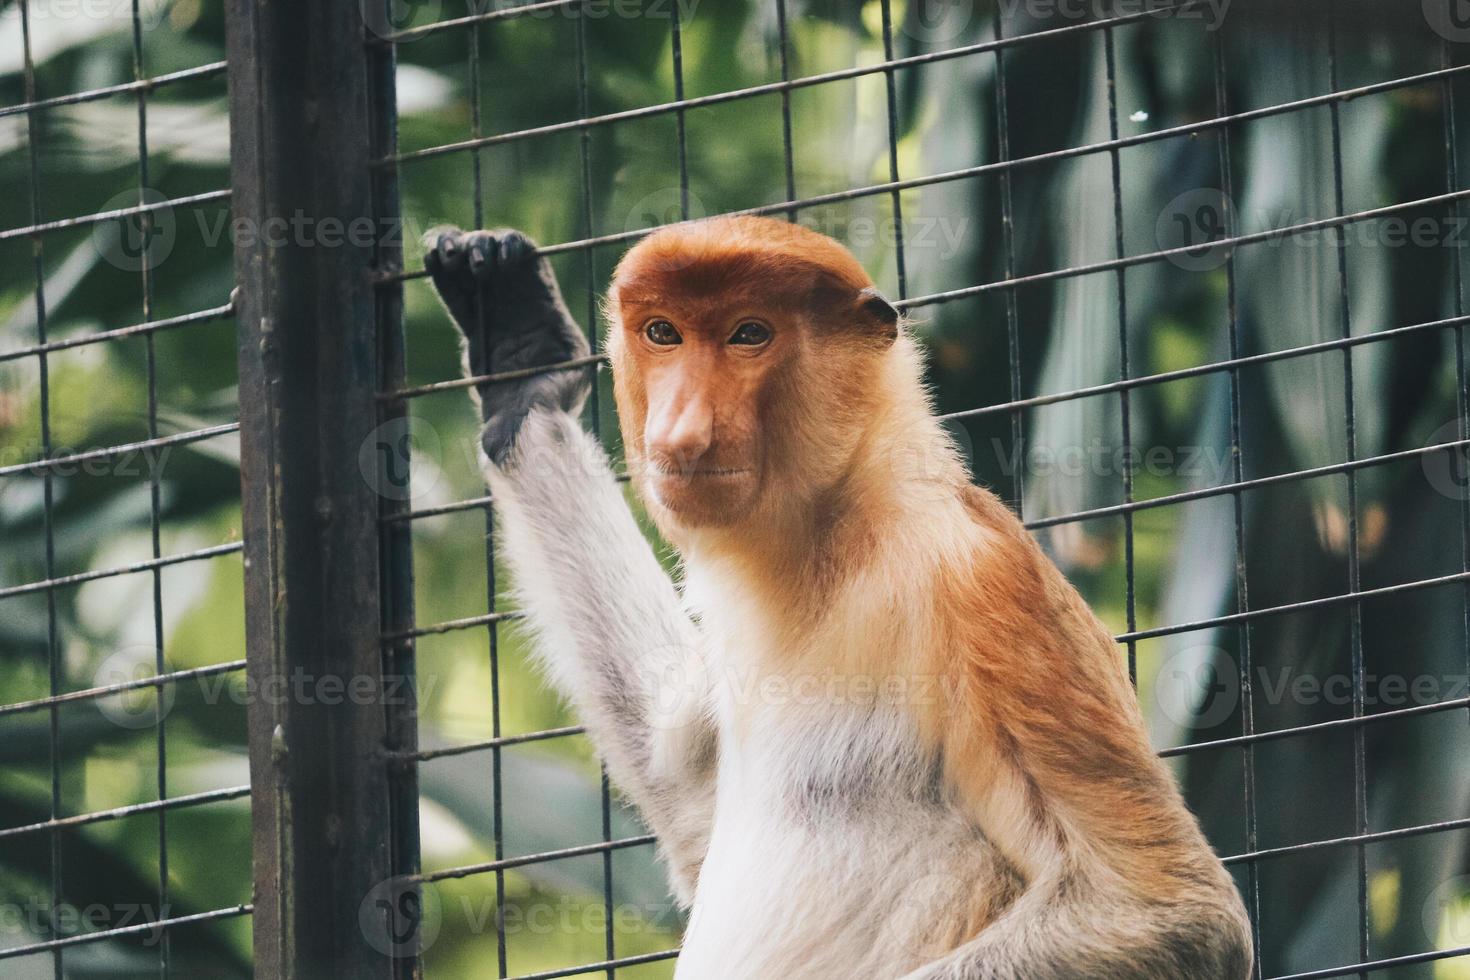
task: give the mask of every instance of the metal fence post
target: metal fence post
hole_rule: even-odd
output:
[[[381,230],[395,216],[375,214],[376,191],[369,167],[376,123],[369,93],[374,79],[357,2],[297,4],[228,0],[227,11],[238,317],[248,673],[252,694],[249,715],[255,897],[254,942],[257,977],[392,977],[396,963],[366,931],[359,917],[395,869],[390,781],[383,754],[386,730],[381,649],[380,500],[362,450],[377,424],[381,362],[373,275]]]

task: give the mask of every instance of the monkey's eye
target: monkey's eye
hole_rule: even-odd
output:
[[[770,328],[761,323],[754,321],[746,321],[739,325],[729,339],[728,343],[735,345],[754,346],[761,346],[770,340],[772,334]]]
[[[677,330],[668,320],[656,320],[649,323],[645,328],[645,334],[652,343],[662,346],[677,345],[682,343],[682,337]]]

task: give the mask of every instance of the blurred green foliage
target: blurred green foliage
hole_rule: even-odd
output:
[[[1272,240],[1200,257],[994,290],[912,309],[942,412],[963,412],[1012,399],[1012,314],[1019,398],[1103,384],[1134,377],[1454,316],[1463,310],[1458,210],[1440,203],[1401,213],[1441,230],[1426,243],[1356,235]],[[1332,108],[1321,106],[1119,149],[1121,233],[1115,223],[1112,154],[1049,160],[1008,171],[1013,235],[1002,222],[1005,179],[997,170],[902,190],[897,226],[889,193],[801,208],[798,218],[849,243],[889,294],[917,296],[1077,265],[1196,243],[1207,213],[1246,233],[1339,214]],[[1358,471],[1354,514],[1342,474],[1267,485],[1239,495],[1241,562],[1231,495],[1067,523],[1039,532],[1048,549],[1119,634],[1347,592],[1350,533],[1356,533],[1364,589],[1463,572],[1462,478],[1416,456]],[[422,260],[417,235],[436,223],[521,227],[545,244],[616,234],[680,217],[681,126],[694,216],[786,201],[783,95],[769,94],[526,138],[408,163],[401,170],[408,268]],[[1111,32],[1117,84],[1109,87],[1104,35],[1073,32],[1005,50],[1011,158],[1188,124],[1216,115],[1214,44],[1219,38],[1233,112],[1439,68],[1442,47],[1425,25],[1372,21],[1341,24],[1335,66],[1320,10],[1283,20],[1241,2],[1216,34],[1195,21],[1143,20]],[[1367,345],[1136,388],[1127,398],[1135,500],[1233,482],[1232,391],[1237,402],[1241,475],[1248,480],[1348,460],[1348,410],[1358,458],[1456,439],[1457,333],[1430,329]],[[1435,701],[1467,695],[1466,589],[1457,583],[1365,601],[1359,620],[1341,603],[1133,643],[1141,694],[1160,748],[1351,716],[1350,701],[1285,693],[1282,681],[1351,677],[1355,647],[1368,678],[1431,679]],[[668,102],[676,98],[669,1],[580,21],[559,10],[435,34],[400,46],[401,146],[405,151]],[[153,671],[155,628],[174,670],[244,657],[240,559],[234,554],[160,570],[161,620],[154,622],[152,571],[0,598],[0,702],[46,696],[53,652],[63,692]],[[225,304],[232,282],[224,203],[173,210],[173,245],[152,273],[146,311],[140,274],[107,259],[112,223],[0,240],[0,355],[38,342],[37,269],[51,341]],[[151,385],[162,435],[233,421],[237,411],[233,322],[227,319],[50,354],[46,359],[50,450],[84,451],[146,437]],[[61,815],[156,800],[157,733],[148,692],[103,703],[79,702],[48,712],[0,715],[0,824],[18,827],[50,816],[54,760]],[[1354,834],[1353,730],[1340,728],[1256,746],[1251,844],[1241,748],[1204,751],[1178,763],[1185,790],[1222,855]],[[132,204],[141,181],[137,99],[130,94],[0,118],[0,229]],[[49,532],[40,477],[0,476],[0,589],[142,561],[152,556],[147,460],[53,477]],[[1008,413],[956,418],[977,476],[1036,520],[1124,502],[1122,398],[1113,393],[1026,409],[1020,457]],[[54,835],[0,838],[0,903],[0,945],[41,939],[54,865],[65,901],[78,908],[158,910],[159,816],[146,813]],[[1340,106],[1342,209],[1356,211],[1460,190],[1447,183],[1446,85],[1436,80],[1377,93]],[[1339,845],[1234,867],[1260,918],[1264,976],[1357,960],[1357,856]],[[993,53],[914,63],[895,71],[898,175],[909,180],[1000,160]],[[1465,830],[1367,845],[1373,957],[1395,956],[1470,942]],[[1465,817],[1470,808],[1469,734],[1463,709],[1364,726],[1369,828],[1385,830]],[[876,71],[790,91],[794,194],[833,194],[890,180],[886,76]],[[504,750],[504,847],[511,856],[601,839],[600,771],[583,739],[562,739]],[[603,959],[601,857],[524,868],[506,875],[507,957],[513,974]],[[227,187],[228,134],[222,73],[159,88],[147,97],[147,186],[173,198]],[[682,91],[691,98],[779,81],[782,63],[775,0],[681,1]],[[129,6],[30,2],[37,98],[133,79]],[[250,901],[248,805],[240,799],[167,815],[169,915]],[[179,685],[164,719],[169,796],[246,783],[240,678]],[[162,555],[239,541],[238,444],[225,436],[170,450],[161,468]],[[453,744],[491,735],[489,638],[476,629],[426,638],[419,649],[425,744]],[[438,869],[493,857],[491,762],[480,752],[424,764],[423,862]],[[484,516],[473,510],[415,523],[419,622],[474,616],[488,609]],[[789,68],[797,77],[873,64],[885,54],[881,3],[789,0]],[[460,392],[415,401],[417,507],[478,496],[472,413]],[[437,886],[442,921],[425,959],[432,976],[487,976],[496,957],[494,876],[476,875]],[[145,1],[144,74],[154,76],[223,59],[223,18],[217,1]],[[617,954],[653,952],[677,943],[678,923],[647,847],[613,856]],[[895,54],[922,55],[993,38],[995,8],[962,0],[921,8],[893,2]],[[0,360],[0,467],[44,452],[40,358]],[[499,636],[501,731],[513,735],[574,722],[540,684],[513,629]],[[248,973],[248,918],[172,930],[168,956],[181,976]],[[411,383],[457,375],[455,336],[421,280],[405,286]],[[571,306],[589,325],[622,242],[560,254],[555,263]],[[77,945],[63,957],[69,976],[132,976],[157,972],[156,942]],[[0,105],[25,102],[19,4],[0,2]],[[1008,35],[1067,25],[1009,3]],[[1391,977],[1470,977],[1462,960],[1390,971]],[[467,12],[434,2],[399,5],[407,25]],[[1467,91],[1455,77],[1456,153],[1464,173]],[[50,975],[49,955],[5,962],[6,976]],[[616,450],[613,405],[604,383],[593,418]],[[1365,711],[1400,707],[1374,679]],[[618,971],[629,978],[671,975],[665,963]],[[637,833],[635,817],[614,806],[614,833]],[[1221,132],[1231,137],[1231,172],[1221,174]],[[1227,186],[1232,207],[1201,212]]]

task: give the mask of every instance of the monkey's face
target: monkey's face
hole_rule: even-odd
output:
[[[650,503],[681,525],[692,527],[737,524],[760,509],[762,490],[769,482],[773,460],[768,439],[771,413],[802,340],[790,322],[768,310],[718,303],[666,303],[625,305],[616,348],[622,369],[617,372],[618,400],[628,462],[638,486]]]
[[[620,264],[609,298],[610,329],[608,344],[627,459],[635,482],[659,524],[685,528],[771,525],[779,508],[798,506],[820,495],[840,477],[868,420],[869,382],[897,333],[898,314],[877,292],[857,261],[834,240],[807,229],[770,218],[731,217],[664,229],[633,248]]]

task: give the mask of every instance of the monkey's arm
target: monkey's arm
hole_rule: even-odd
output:
[[[670,860],[680,898],[687,902],[706,847],[713,806],[714,735],[706,716],[699,634],[633,518],[599,444],[575,419],[591,387],[584,368],[483,385],[478,394],[484,420],[485,474],[499,518],[499,530],[523,611],[550,680],[572,703],[606,761],[611,777],[640,809]],[[545,366],[586,356],[589,346],[563,304],[553,274],[532,243],[516,232],[464,232],[437,231],[426,262],[442,299],[465,336],[465,370],[473,376]]]
[[[1148,744],[1143,721],[1110,633],[1007,512],[991,553],[958,589],[971,633],[960,642],[965,692],[948,724],[944,748],[947,778],[962,806],[1026,880],[1025,892],[1000,917],[959,949],[911,973],[906,980],[1068,980],[1083,977],[1138,980],[1243,980],[1251,974],[1252,948],[1248,918],[1230,876],[1205,840],[1169,775]]]

